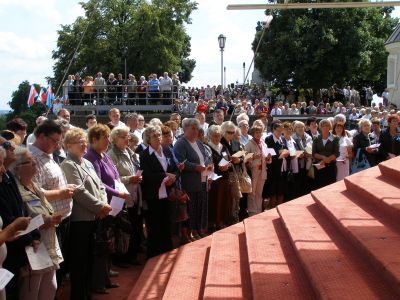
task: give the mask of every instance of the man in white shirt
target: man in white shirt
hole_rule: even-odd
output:
[[[278,106],[278,102],[275,102],[274,107],[271,111],[270,115],[273,116],[275,116],[282,115],[282,111]]]
[[[194,96],[192,96],[189,103],[188,104],[188,114],[190,115],[194,115],[197,110],[197,105],[198,105]]]
[[[114,127],[126,125],[120,120],[121,115],[119,109],[115,108],[112,108],[109,112],[108,116],[110,120],[110,122],[106,125],[112,130]]]
[[[199,121],[200,125],[200,128],[203,129],[205,137],[206,135],[207,137],[207,135],[209,124],[205,122],[206,120],[205,114],[203,113],[198,113],[200,112],[196,113],[195,118]]]
[[[166,105],[171,104],[171,95],[173,83],[172,79],[169,76],[168,72],[164,72],[163,77],[160,78],[160,92],[162,93],[163,99],[163,104]]]
[[[136,114],[138,113],[130,113],[132,114],[128,114],[125,119],[126,127],[127,125],[130,129],[130,133],[132,133],[139,139],[138,144],[142,144],[143,141],[142,134],[144,130],[143,126],[144,124],[144,117],[141,115]],[[141,129],[139,129],[139,118],[141,118],[143,120],[140,125],[141,127]]]

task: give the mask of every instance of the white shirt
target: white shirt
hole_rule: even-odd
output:
[[[271,112],[271,116],[278,115],[282,115],[282,110],[279,108],[273,108]]]
[[[164,171],[167,172],[168,164],[167,158],[166,158],[164,154],[161,146],[160,145],[161,151],[161,155],[153,148],[149,145],[149,153],[151,156],[154,152]]]
[[[143,139],[142,137],[144,129],[143,127],[143,129],[139,129],[137,128],[133,133],[138,139],[139,140],[138,145],[143,143]]]

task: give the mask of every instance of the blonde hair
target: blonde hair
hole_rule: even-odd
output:
[[[87,135],[85,131],[83,129],[79,128],[73,128],[69,130],[65,133],[65,134],[63,143],[65,148],[67,148],[67,145],[77,141],[83,138],[87,139]]]

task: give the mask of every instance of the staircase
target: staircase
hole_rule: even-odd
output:
[[[247,219],[243,222],[216,232],[211,236],[189,244],[149,260],[127,299],[166,299],[170,300],[213,299],[400,299],[400,157],[384,162],[378,166],[348,177],[343,181],[328,186],[271,210]]]

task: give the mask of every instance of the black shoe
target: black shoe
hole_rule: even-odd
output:
[[[101,289],[97,289],[93,291],[94,293],[99,294],[109,294],[109,292],[105,289],[107,288],[99,288]]]
[[[121,287],[120,286],[118,283],[112,283],[105,286],[107,287],[105,288],[109,289]]]

